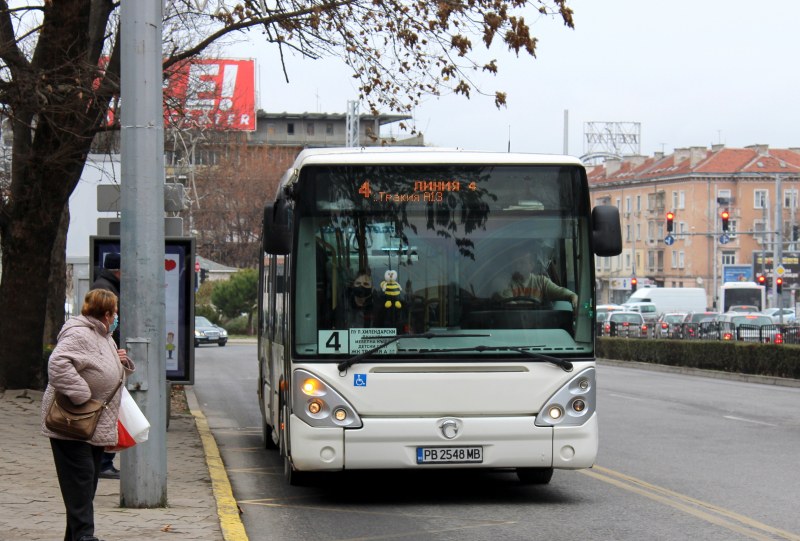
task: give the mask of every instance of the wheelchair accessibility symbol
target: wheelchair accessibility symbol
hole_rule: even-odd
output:
[[[354,374],[354,378],[353,382],[354,386],[359,387],[365,387],[367,384],[367,374],[360,374],[356,373],[358,374]]]

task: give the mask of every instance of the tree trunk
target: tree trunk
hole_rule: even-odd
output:
[[[47,362],[50,352],[56,343],[58,334],[63,326],[65,314],[64,305],[66,297],[66,243],[70,217],[68,203],[63,209],[52,251],[51,260],[51,268],[48,286],[48,293],[45,326],[43,337],[43,354],[41,368],[38,372],[33,374],[31,388],[44,389],[47,383]]]
[[[58,221],[18,224],[8,235],[2,237],[3,265],[3,274],[0,286],[0,296],[4,301],[0,306],[0,358],[0,388],[15,389],[36,387],[41,378],[38,374],[42,369],[43,346],[42,341],[47,300],[52,247],[57,231]],[[39,249],[29,249],[35,245]]]
[[[40,389],[44,381],[43,364],[45,322],[52,276],[53,288],[60,288],[61,294],[52,301],[61,303],[61,316],[63,321],[64,290],[66,275],[64,262],[65,236],[61,243],[61,261],[56,263],[56,270],[52,266],[54,248],[58,243],[61,220],[68,220],[68,212],[63,211],[82,172],[84,160],[69,159],[68,155],[62,162],[58,174],[40,164],[47,162],[45,158],[32,158],[22,174],[28,175],[30,186],[37,186],[39,190],[21,190],[15,194],[14,205],[10,208],[9,227],[4,228],[0,241],[3,261],[0,285],[0,347],[0,388],[13,389],[33,388]],[[51,156],[61,150],[57,142],[53,141],[53,147],[37,149],[36,154]],[[78,152],[76,156],[85,156],[85,152]],[[62,235],[66,234],[66,223]]]

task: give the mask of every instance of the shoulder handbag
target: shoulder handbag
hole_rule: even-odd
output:
[[[92,438],[99,420],[100,416],[110,400],[117,392],[124,380],[120,379],[113,392],[102,402],[93,398],[80,405],[74,405],[68,397],[59,391],[55,391],[53,400],[50,406],[45,419],[45,426],[51,431],[57,434],[74,439],[86,441]]]

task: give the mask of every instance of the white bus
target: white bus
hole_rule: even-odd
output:
[[[594,349],[595,255],[608,256],[621,253],[619,214],[613,206],[591,208],[585,168],[572,157],[393,148],[304,150],[281,180],[276,199],[265,208],[259,302],[259,385],[265,446],[280,449],[289,483],[296,484],[309,472],[374,469],[513,468],[524,483],[549,483],[554,468],[578,469],[593,466],[598,448]],[[547,299],[534,289],[508,297],[513,261],[521,253],[534,260],[556,291],[577,293],[577,302]]]
[[[766,308],[766,299],[765,286],[752,282],[725,282],[720,288],[720,311],[724,313],[729,311],[733,306],[747,306],[757,308],[753,311],[760,311]]]

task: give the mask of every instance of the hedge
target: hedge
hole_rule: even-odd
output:
[[[721,371],[735,373],[786,378],[800,379],[800,345],[781,345],[724,341],[714,341],[696,340],[688,341],[655,339],[651,340],[610,337],[598,337],[596,343],[596,354],[597,358],[640,362]]]

